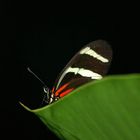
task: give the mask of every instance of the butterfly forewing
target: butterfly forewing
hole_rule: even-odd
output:
[[[112,56],[112,50],[110,46],[106,41],[102,40],[96,40],[98,41],[94,41],[86,45],[77,53],[75,55],[69,62],[66,66],[61,72],[56,80],[54,85],[53,92],[54,96],[58,96],[61,97],[64,95],[65,95],[76,88],[92,80],[101,79],[107,72],[109,68],[111,62]]]

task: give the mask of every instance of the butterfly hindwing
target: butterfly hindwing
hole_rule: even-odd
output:
[[[109,68],[112,57],[112,51],[110,46],[106,41],[102,40],[98,40],[90,43],[85,46],[77,53],[75,55],[69,62],[61,72],[56,80],[54,85],[53,92],[55,95],[60,97],[63,95],[65,95],[73,90],[78,87],[92,80],[101,79],[107,72]]]

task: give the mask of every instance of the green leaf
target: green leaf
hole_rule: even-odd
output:
[[[62,140],[140,140],[140,74],[131,74],[129,75],[123,75],[106,77],[101,80],[91,82],[82,86],[63,98],[56,102],[52,104],[39,109],[32,110],[28,108],[22,104],[26,109],[36,114],[44,123],[51,130]]]

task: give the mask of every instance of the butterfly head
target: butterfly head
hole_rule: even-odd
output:
[[[46,84],[33,72],[28,66],[27,70],[33,75],[44,85],[43,88],[44,93],[43,96],[42,104],[40,105],[44,105],[52,103],[55,99],[54,96],[53,92],[46,86]]]
[[[44,92],[43,103],[48,104],[52,103],[54,99],[54,97],[51,90],[46,86],[44,86],[43,89]]]

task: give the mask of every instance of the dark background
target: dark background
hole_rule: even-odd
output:
[[[139,28],[137,12],[126,6],[118,7],[117,5],[105,7],[105,5],[95,4],[81,7],[80,5],[73,7],[70,5],[60,7],[56,4],[51,6],[47,4],[39,2],[28,3],[28,2],[8,1],[4,5],[1,18],[1,32],[2,36],[1,41],[2,44],[0,53],[2,58],[1,67],[1,84],[2,82],[0,99],[1,103],[1,116],[0,131],[3,135],[5,140],[8,137],[16,139],[53,139],[57,140],[56,136],[49,131],[44,125],[35,115],[28,112],[21,107],[18,102],[20,100],[28,105],[32,106],[42,98],[42,87],[41,83],[28,73],[26,68],[29,66],[50,88],[52,87],[55,79],[58,74],[76,52],[84,45],[97,39],[103,39],[109,42],[114,52],[112,64],[109,71],[108,75],[135,73],[140,73],[139,56]]]

